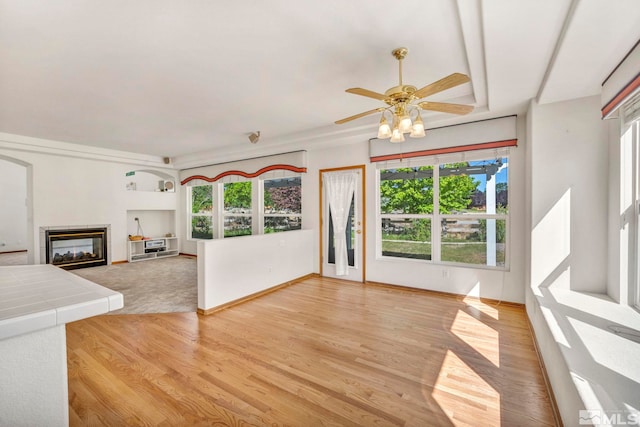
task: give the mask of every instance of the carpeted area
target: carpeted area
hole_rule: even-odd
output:
[[[177,256],[139,262],[119,264],[72,270],[70,272],[113,290],[120,292],[124,295],[124,307],[109,314],[118,314],[166,313],[175,312],[195,312],[197,308],[197,269],[195,257]]]
[[[197,271],[196,258],[188,256],[177,256],[138,262],[109,265],[73,270],[68,271],[113,290],[120,292],[124,295],[124,308],[110,313],[117,314],[165,313],[178,312],[195,312],[197,308]],[[27,265],[27,251],[0,254],[0,266],[21,265]]]

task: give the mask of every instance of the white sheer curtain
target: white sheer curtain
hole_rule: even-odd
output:
[[[326,191],[326,198],[329,204],[329,208],[331,213],[334,233],[335,261],[336,275],[341,276],[348,275],[348,260],[347,245],[345,233],[351,202],[355,189],[357,176],[357,172],[332,172],[322,174]]]

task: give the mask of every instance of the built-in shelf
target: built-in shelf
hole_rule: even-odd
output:
[[[134,262],[180,255],[179,254],[178,241],[177,237],[159,237],[145,240],[129,241],[128,262]]]

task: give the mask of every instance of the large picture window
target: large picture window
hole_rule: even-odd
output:
[[[508,157],[494,158],[379,170],[380,241],[379,256],[428,260],[433,262],[454,263],[506,268],[507,258],[508,189]]]

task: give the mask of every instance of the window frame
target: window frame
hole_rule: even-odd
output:
[[[380,188],[382,183],[381,174],[382,171],[397,168],[386,168],[378,170],[376,174],[377,204],[377,236],[376,241],[378,242],[376,250],[377,256],[382,259],[399,259],[420,262],[429,262],[433,261],[435,247],[433,242],[435,229],[434,226],[434,213],[381,213],[381,193]],[[387,255],[383,255],[382,244],[382,239],[383,219],[400,220],[426,219],[430,221],[430,230],[431,236],[430,247],[430,259],[425,259],[414,257],[400,257]],[[397,169],[409,167],[433,167],[432,174],[432,179],[435,180],[435,171],[436,165],[428,162],[412,165],[398,165]],[[435,187],[434,187],[432,203],[435,212],[435,200],[437,196]]]
[[[376,222],[377,226],[376,241],[376,258],[382,260],[390,260],[402,262],[418,262],[439,265],[506,271],[510,271],[510,223],[511,207],[509,207],[508,212],[491,214],[481,213],[440,213],[440,167],[446,164],[464,161],[468,162],[472,161],[491,160],[499,158],[505,158],[508,169],[510,165],[509,149],[501,150],[482,150],[475,152],[463,152],[447,156],[441,156],[425,157],[411,160],[408,165],[395,162],[390,162],[381,166],[376,172],[376,213],[377,217]],[[480,220],[493,219],[505,221],[504,256],[504,265],[498,265],[476,264],[442,260],[442,220],[449,218],[471,220]],[[433,166],[433,212],[429,214],[382,214],[381,209],[381,172],[388,169]],[[413,217],[431,219],[431,260],[382,255],[382,218],[411,218]],[[511,172],[507,171],[507,192],[511,184]]]
[[[631,286],[630,305],[637,310],[640,310],[640,208],[640,96],[637,96],[630,101],[628,106],[624,107],[623,128],[628,125],[631,132],[631,145],[632,171],[633,217],[631,220],[631,230],[633,230],[633,254],[630,255],[633,260],[633,276]]]
[[[251,217],[251,235],[259,235],[264,234],[264,222],[266,217],[299,217],[301,230],[303,225],[303,211],[302,207],[303,199],[304,173],[284,173],[280,171],[266,173],[258,177],[250,178],[229,177],[212,183],[192,183],[188,187],[186,199],[187,209],[186,221],[187,235],[187,240],[192,241],[217,239],[224,238],[225,224],[225,218],[232,217]],[[300,213],[294,214],[264,214],[264,180],[288,179],[288,178],[300,178]],[[238,182],[251,182],[251,212],[241,213],[225,213],[224,202],[224,185]],[[212,200],[212,208],[211,213],[202,213],[196,214],[192,213],[193,207],[193,187],[211,186]],[[212,238],[193,237],[192,220],[196,217],[210,217],[212,225]],[[280,232],[293,231],[298,231],[298,229],[280,231]],[[245,236],[227,236],[226,238]]]
[[[255,179],[240,179],[235,181],[227,181],[219,183],[219,192],[221,201],[219,205],[220,219],[218,238],[228,238],[248,236],[257,234],[255,228],[255,199],[253,195],[255,191]],[[248,213],[227,213],[225,206],[225,185],[231,185],[241,183],[246,183],[250,183],[251,193],[251,205]],[[250,234],[241,234],[233,236],[226,236],[226,222],[227,218],[249,218],[251,224],[250,228],[251,232]]]
[[[216,238],[216,196],[215,188],[211,183],[204,184],[192,185],[188,187],[187,197],[188,211],[187,230],[188,240],[192,240],[196,241],[201,240],[210,240]],[[193,189],[196,187],[206,187],[204,186],[212,187],[211,189],[212,205],[210,213],[193,213]],[[193,237],[193,219],[199,217],[207,217],[211,219],[211,228],[212,236],[211,238],[199,237]]]
[[[259,189],[258,198],[260,206],[258,210],[259,234],[272,234],[290,231],[297,231],[297,229],[289,230],[274,231],[273,233],[265,233],[265,220],[268,218],[287,218],[294,217],[299,218],[300,225],[300,229],[302,229],[302,202],[303,198],[302,194],[303,188],[303,180],[301,174],[287,174],[283,176],[265,176],[259,178]],[[299,178],[300,182],[300,213],[293,214],[278,214],[266,213],[264,203],[264,197],[266,192],[265,185],[265,181],[288,179],[292,178]]]

